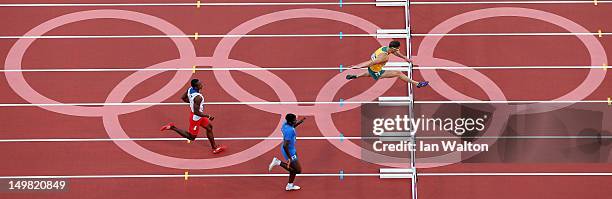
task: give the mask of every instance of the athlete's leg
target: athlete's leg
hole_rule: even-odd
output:
[[[381,78],[399,78],[404,81],[407,82],[412,83],[410,84],[418,85],[419,82],[415,81],[411,79],[406,75],[403,73],[399,71],[386,71],[382,74]]]
[[[213,150],[217,149],[219,147],[216,144],[214,139],[213,128],[212,124],[209,123],[208,125],[203,128],[205,128],[207,137],[210,143]]]
[[[357,76],[357,78],[366,77],[370,77],[370,74],[367,72],[365,72]]]
[[[283,162],[280,163],[280,166],[290,172],[289,179],[288,183],[293,183],[297,174],[299,174],[302,172],[301,167],[298,160],[297,159],[292,161],[291,161],[289,165],[287,163]]]
[[[189,132],[182,129],[180,129],[174,126],[171,126],[170,129],[171,130],[175,131],[177,133],[183,137],[188,139],[192,141],[194,141],[197,136],[190,133]]]
[[[357,75],[348,75],[347,74],[346,79],[355,79],[363,77],[370,77],[370,74],[368,72],[364,72],[364,73]]]

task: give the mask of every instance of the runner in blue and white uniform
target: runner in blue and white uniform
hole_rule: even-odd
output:
[[[285,117],[286,121],[283,125],[281,129],[283,136],[283,143],[281,149],[283,155],[287,161],[287,163],[283,162],[275,157],[273,159],[269,166],[269,171],[271,171],[274,166],[280,166],[286,170],[290,172],[289,181],[285,189],[287,191],[298,190],[301,188],[298,186],[293,184],[296,174],[301,174],[301,167],[299,163],[297,154],[296,145],[296,140],[297,134],[295,128],[303,122],[306,119],[304,118],[298,121],[296,115],[292,114],[287,114]]]

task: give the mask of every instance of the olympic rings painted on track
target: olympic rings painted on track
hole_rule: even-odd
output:
[[[238,153],[222,157],[209,159],[185,159],[166,156],[148,150],[131,141],[115,142],[121,149],[137,158],[150,163],[165,167],[187,169],[211,169],[229,166],[248,161],[265,153],[280,144],[273,140],[265,140],[248,149]],[[89,19],[110,18],[129,20],[149,25],[168,35],[185,35],[178,28],[160,18],[132,11],[118,10],[95,10],[68,14],[50,20],[34,28],[25,35],[38,36],[65,24]],[[258,17],[241,24],[228,34],[239,34],[246,33],[256,28],[276,21],[299,18],[319,18],[339,21],[354,25],[367,32],[373,33],[379,28],[367,20],[348,14],[335,11],[318,9],[297,9],[277,12]],[[216,50],[213,57],[196,57],[194,48],[190,40],[186,38],[172,38],[180,53],[180,58],[157,64],[147,68],[169,68],[177,66],[206,65],[211,65],[215,67],[222,67],[226,64],[242,67],[258,67],[242,61],[228,59],[229,53],[238,40],[237,38],[230,39],[226,38],[221,41]],[[121,126],[118,119],[119,115],[134,112],[148,107],[111,106],[97,107],[63,106],[56,107],[42,107],[54,112],[70,115],[93,117],[102,116],[105,128],[111,138],[129,138]],[[342,107],[335,105],[301,106],[292,107],[275,105],[271,106],[254,106],[268,112],[282,115],[290,111],[300,115],[310,115],[315,116],[322,113],[330,114],[336,112],[350,110],[359,105],[349,104]],[[139,83],[162,72],[160,71],[138,71],[121,81],[111,92],[107,98],[106,102],[122,102],[128,92]],[[24,78],[22,73],[7,73],[7,78],[12,89],[30,103],[60,103],[41,95],[28,85]],[[161,102],[177,92],[191,77],[191,71],[178,71],[172,80],[160,90],[152,95],[139,100],[136,102]],[[269,71],[245,71],[270,85],[282,101],[297,101],[295,94],[286,83]],[[218,71],[214,73],[218,81],[225,82],[222,87],[235,98],[242,101],[263,101],[241,88],[232,78],[227,71]],[[20,69],[23,56],[34,40],[18,40],[9,53],[6,64],[8,69]],[[347,100],[373,100],[381,95],[393,85],[394,80],[379,81],[371,88],[359,95]],[[330,90],[335,88],[337,93],[340,87],[326,85],[319,95],[321,97],[335,95]],[[280,129],[276,128],[269,136],[280,136]],[[344,74],[339,74],[335,79],[338,83]]]
[[[264,140],[241,152],[227,156],[209,159],[186,159],[167,156],[150,151],[131,141],[115,142],[121,149],[139,159],[160,166],[183,169],[211,169],[231,166],[245,162],[268,152],[280,143],[273,140]],[[131,11],[119,10],[92,10],[67,14],[42,23],[25,34],[29,36],[39,36],[53,29],[69,23],[91,19],[110,18],[134,21],[151,26],[168,35],[185,35],[182,31],[165,20],[153,16]],[[257,28],[277,21],[301,18],[317,18],[333,20],[351,24],[369,33],[375,33],[378,27],[365,19],[345,13],[321,9],[293,9],[266,14],[247,21],[233,29],[227,34],[245,34]],[[208,65],[221,68],[230,65],[234,67],[259,67],[252,64],[229,58],[229,54],[240,38],[227,38],[220,41],[212,57],[196,57],[193,43],[187,38],[172,38],[180,54],[180,58],[156,64],[147,68],[176,68],[176,66]],[[584,28],[563,17],[542,11],[520,8],[490,8],[461,14],[451,18],[435,27],[432,32],[447,32],[460,25],[477,19],[504,16],[523,16],[546,21],[563,27],[572,32],[585,32]],[[42,106],[47,110],[68,115],[103,118],[104,127],[111,138],[129,138],[121,126],[119,116],[148,108],[148,106],[114,106],[92,107],[70,106]],[[299,115],[314,116],[317,125],[323,136],[338,136],[339,132],[333,123],[331,115],[338,112],[350,110],[360,106],[356,104],[348,104],[342,107],[336,105],[318,104],[311,106],[289,105],[248,105],[254,108],[271,113],[282,115],[288,112],[293,112]],[[5,73],[10,86],[16,93],[29,102],[35,104],[55,104],[62,103],[45,97],[36,91],[26,82],[22,73]],[[137,71],[123,80],[114,88],[106,99],[107,103],[122,102],[129,91],[139,83],[162,72],[160,71]],[[191,71],[177,71],[172,80],[158,91],[134,102],[162,102],[182,88],[191,77]],[[242,71],[255,77],[271,86],[281,101],[298,101],[290,86],[279,77],[268,71]],[[264,101],[240,87],[227,71],[214,71],[215,79],[225,84],[220,84],[224,90],[238,100],[259,102]],[[458,63],[433,57],[433,51],[440,38],[425,37],[415,58],[417,62],[426,65],[448,65],[463,66]],[[505,100],[505,96],[499,87],[484,75],[474,70],[462,70],[459,74],[469,78],[482,87],[489,97],[494,100]],[[457,100],[473,99],[453,89],[443,82],[435,71],[423,70],[422,74],[428,80],[436,83],[431,87],[448,99]],[[9,52],[5,64],[5,69],[21,69],[21,62],[26,51],[35,39],[19,39]],[[586,81],[573,91],[559,98],[576,100],[576,96],[585,97],[593,91],[603,79],[603,75],[591,71]],[[395,80],[386,79],[377,81],[372,87],[347,101],[369,101],[374,100],[388,90],[393,84]],[[344,78],[345,72],[335,76],[326,83],[316,97],[316,101],[333,101],[334,96],[347,81]],[[588,48],[593,64],[607,61],[601,45],[593,36],[578,36]],[[352,156],[361,159],[364,151],[357,145],[349,141],[327,140],[334,146]],[[505,121],[509,115],[508,111],[493,114],[493,122]],[[457,162],[462,159],[456,154],[447,154],[440,157],[432,157]],[[383,165],[397,167],[407,167],[408,163],[379,163]],[[268,136],[280,136],[280,120],[277,128]],[[488,129],[501,133],[501,124],[496,124]],[[390,158],[386,156],[365,151],[367,156]],[[379,40],[383,46],[387,40]]]
[[[532,18],[550,23],[563,28],[573,33],[578,33],[589,32],[587,29],[568,19],[555,14],[538,10],[525,8],[507,7],[500,7],[477,10],[461,14],[450,18],[434,27],[430,32],[443,34],[447,33],[463,24],[481,19],[497,17],[504,17],[508,16]],[[591,69],[587,77],[578,87],[566,94],[553,100],[580,100],[584,99],[589,95],[603,82],[605,75],[601,70],[595,69]],[[442,80],[435,70],[422,70],[421,73],[425,79],[437,83],[432,85],[432,88],[448,99],[453,100],[476,100],[455,90]],[[605,50],[596,37],[592,35],[579,35],[577,37],[586,47],[590,55],[591,65],[597,66],[607,62],[607,58]],[[415,57],[415,61],[429,64],[436,61],[431,59],[433,59],[434,50],[442,37],[425,37],[419,46],[418,56]],[[487,86],[496,88],[497,95],[503,91],[492,81],[483,75],[474,76],[478,72],[474,70],[462,70],[454,72],[474,81],[483,88]],[[550,111],[549,109],[545,110],[531,110],[526,106],[522,105],[517,107],[517,113],[534,113]],[[506,100],[499,98],[491,98],[491,100]],[[463,67],[463,65],[453,65]],[[486,93],[491,97],[491,93]]]
[[[434,27],[430,32],[444,34],[464,24],[480,19],[510,16],[531,18],[547,22],[561,27],[571,32],[575,33],[588,32],[585,28],[566,18],[555,14],[534,9],[510,7],[498,7],[472,11],[457,15],[448,19]],[[487,135],[495,137],[501,134],[504,123],[495,120],[506,121],[511,114],[526,114],[546,112],[562,108],[572,104],[568,103],[561,106],[506,105],[500,104],[494,106],[500,110],[495,112],[492,118],[493,120],[486,132]],[[425,37],[419,46],[417,56],[414,57],[415,61],[424,65],[437,65],[466,67],[466,66],[446,60],[439,59],[434,57],[434,51],[438,43],[443,37]],[[480,86],[488,96],[490,100],[497,100],[502,101],[507,100],[504,95],[502,90],[493,81],[483,74],[473,69],[453,71],[453,72],[463,76]],[[584,99],[589,95],[603,82],[605,75],[601,70],[595,70],[591,69],[585,80],[574,90],[554,100],[580,100]],[[422,76],[429,81],[436,83],[431,85],[432,88],[447,99],[455,101],[472,100],[477,100],[458,91],[449,86],[439,75],[435,70],[420,70]],[[600,42],[592,35],[577,36],[587,49],[590,55],[591,65],[599,65],[607,62],[606,52]],[[451,163],[455,163],[460,160],[469,158],[478,153],[465,153],[455,152],[439,156],[419,159],[427,164],[421,164],[420,167],[428,167],[439,166]],[[482,144],[491,144],[498,140],[494,139],[478,139],[475,143]]]

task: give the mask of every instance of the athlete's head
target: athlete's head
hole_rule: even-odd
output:
[[[199,90],[200,90],[204,87],[203,86],[200,80],[198,79],[192,79],[191,82],[191,87],[195,88]]]
[[[388,48],[389,46],[389,48],[388,52],[393,53],[399,51],[401,45],[402,44],[398,41],[395,40],[390,42]]]
[[[292,125],[296,123],[297,116],[294,114],[290,113],[286,115],[285,118],[287,123]]]

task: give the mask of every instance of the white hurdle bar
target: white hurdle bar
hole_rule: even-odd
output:
[[[378,98],[379,104],[379,106],[406,106],[410,105],[411,99],[409,96],[389,96],[387,97],[380,97]],[[384,102],[389,102],[387,103]]]
[[[406,38],[407,33],[406,29],[378,29],[377,32],[377,38],[382,39],[387,39]]]
[[[387,67],[408,67],[412,64],[409,62],[388,62],[384,65]]]
[[[406,0],[376,0],[376,6],[381,6],[385,7],[390,6],[405,6],[405,4]]]
[[[407,168],[380,168],[380,179],[408,179],[412,178],[413,169]]]

